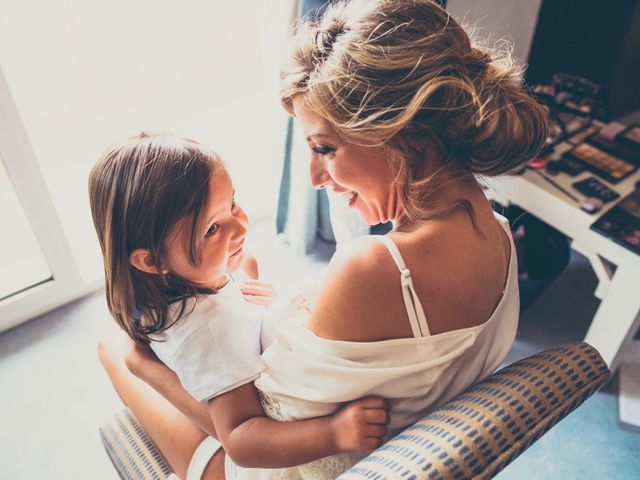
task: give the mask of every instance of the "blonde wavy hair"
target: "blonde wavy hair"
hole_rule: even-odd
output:
[[[285,109],[293,116],[292,99],[302,93],[307,107],[326,119],[346,141],[359,145],[387,146],[391,161],[397,164],[397,182],[406,221],[423,220],[445,215],[462,206],[476,222],[470,202],[462,200],[447,204],[439,193],[453,180],[477,175],[494,176],[512,172],[536,155],[545,143],[548,125],[546,110],[523,90],[521,82],[522,69],[512,62],[508,48],[489,48],[471,37],[444,9],[429,0],[352,0],[329,5],[320,20],[303,20],[297,27],[289,60],[281,72],[281,101]],[[435,173],[424,174],[425,151],[435,149],[440,166]]]

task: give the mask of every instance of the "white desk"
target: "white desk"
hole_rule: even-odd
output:
[[[640,318],[640,255],[628,250],[589,228],[596,219],[617,202],[612,202],[595,215],[588,214],[580,209],[578,203],[569,198],[534,172],[526,171],[523,175],[491,179],[489,185],[490,189],[488,195],[504,205],[515,204],[526,210],[572,239],[571,247],[589,259],[599,282],[594,294],[601,302],[588,330],[585,341],[596,347],[613,371],[620,364],[620,349],[634,332]],[[575,177],[563,173],[550,177],[581,200],[584,196],[571,187],[572,183],[593,175],[587,171]],[[613,187],[622,197],[631,192],[640,177],[640,170]],[[558,148],[551,158],[559,157],[566,148]]]

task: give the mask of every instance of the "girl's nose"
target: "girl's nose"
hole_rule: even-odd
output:
[[[321,158],[313,158],[310,163],[309,172],[310,178],[310,182],[313,187],[317,189],[324,189],[329,182],[330,178],[329,173],[326,168],[324,159],[320,157]]]
[[[236,226],[235,233],[237,237],[242,237],[246,235],[248,227],[248,217],[245,211],[239,206],[239,210],[235,217],[236,222]]]

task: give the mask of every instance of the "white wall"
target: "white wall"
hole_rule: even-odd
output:
[[[447,9],[456,20],[465,24],[478,25],[480,36],[495,40],[503,38],[513,43],[515,57],[521,63],[527,63],[529,52],[542,0],[448,0]]]
[[[178,2],[150,0],[0,0],[0,63],[27,131],[65,231],[86,282],[101,278],[101,265],[88,207],[86,180],[89,169],[110,143],[143,130],[176,132],[199,140],[213,147],[226,159],[235,174],[239,199],[254,217],[264,215],[272,204],[284,135],[284,114],[277,99],[278,66],[289,18],[288,1],[257,0],[245,2],[190,0]]]

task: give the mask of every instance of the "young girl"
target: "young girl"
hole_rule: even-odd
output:
[[[261,370],[261,308],[248,303],[230,274],[244,265],[244,243],[248,220],[246,213],[236,202],[232,182],[223,163],[214,152],[194,141],[169,135],[152,135],[144,133],[109,148],[90,173],[89,188],[92,215],[104,258],[107,303],[116,323],[137,343],[150,345],[159,358],[177,374],[186,390],[197,400],[207,402],[217,436],[226,453],[240,466],[283,467],[296,465],[341,452],[362,452],[380,446],[389,419],[384,401],[377,397],[368,397],[349,404],[331,416],[295,422],[279,422],[265,418],[254,382]],[[220,445],[210,436],[197,450],[188,471],[187,478],[198,478]],[[264,303],[264,295],[256,303]],[[258,271],[255,265],[247,270]]]

